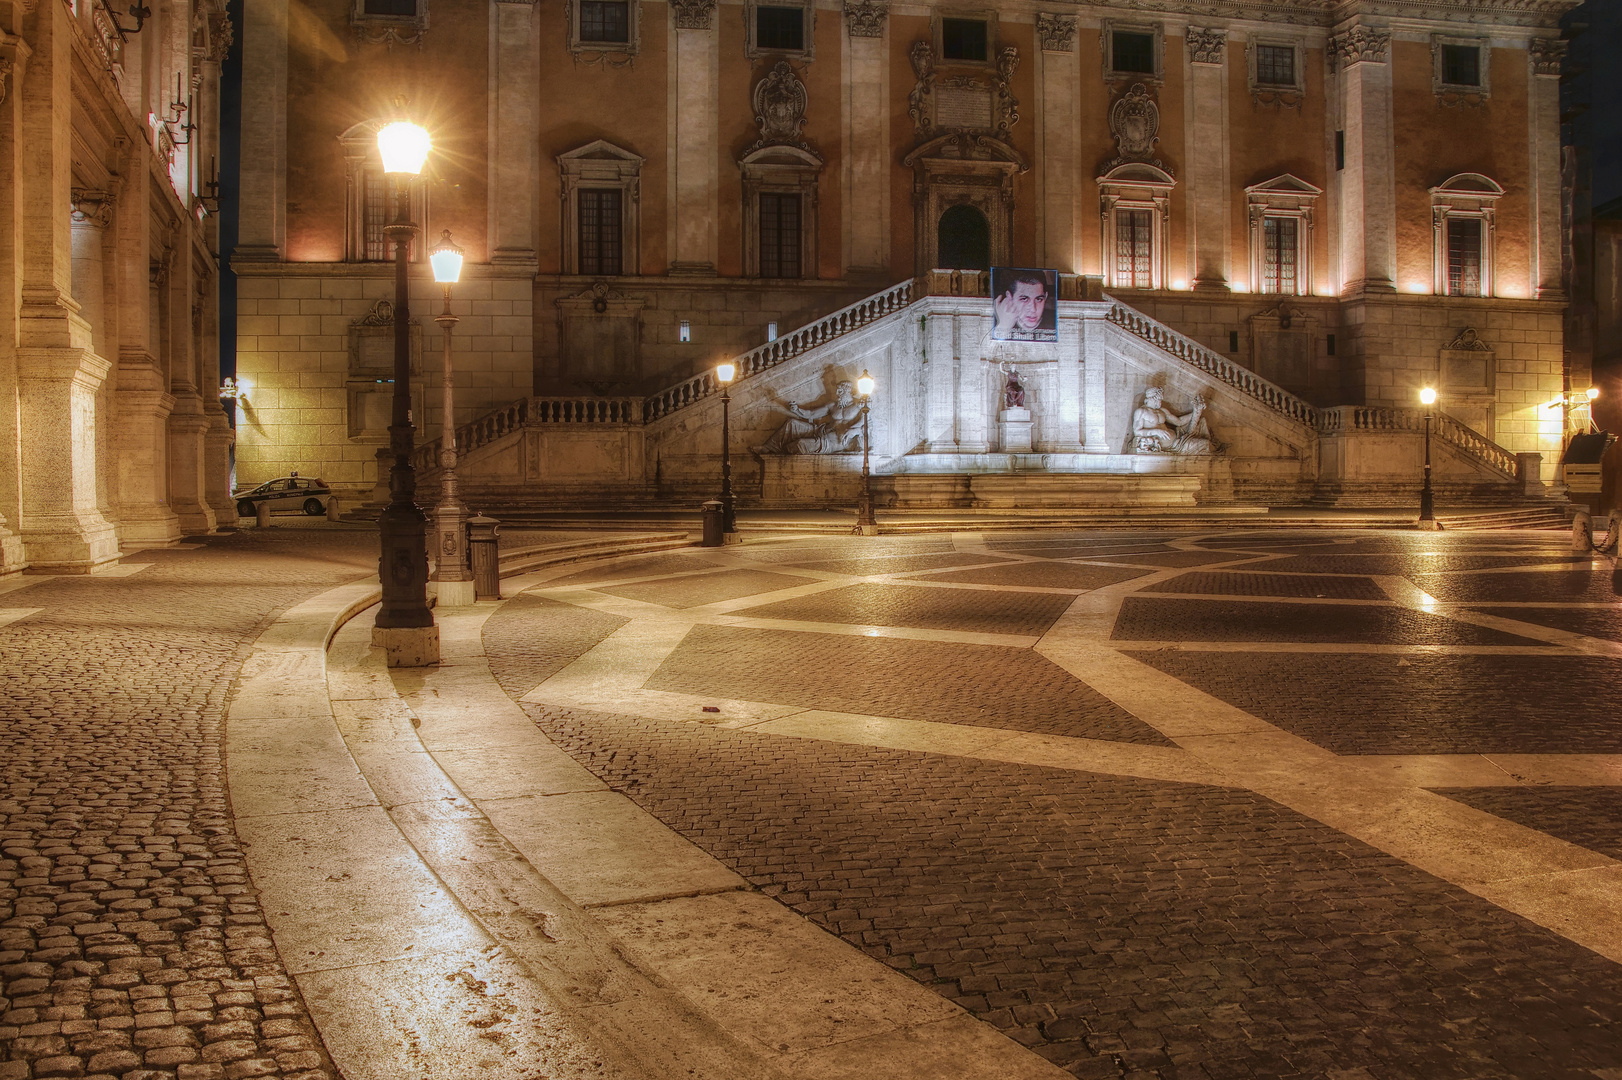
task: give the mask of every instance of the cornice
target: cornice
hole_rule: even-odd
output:
[[[1436,23],[1554,27],[1562,15],[1578,5],[1582,0],[1118,0],[1110,4],[1080,3],[1076,7],[1103,16],[1124,11],[1138,11],[1200,19],[1227,19],[1332,26],[1361,18],[1418,20]]]

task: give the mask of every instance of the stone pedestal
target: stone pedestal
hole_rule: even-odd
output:
[[[440,656],[439,639],[439,629],[436,624],[420,627],[389,628],[373,627],[372,644],[385,650],[386,666],[393,668],[400,667],[422,667],[438,665]]]
[[[998,415],[998,432],[999,446],[1002,453],[1031,453],[1033,448],[1032,435],[1032,422],[1030,410],[1022,407],[1003,409]]]

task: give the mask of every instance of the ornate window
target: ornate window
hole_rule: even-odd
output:
[[[351,23],[359,39],[375,44],[419,44],[428,26],[427,0],[351,0]]]
[[[1101,44],[1104,61],[1104,75],[1107,82],[1136,81],[1159,85],[1164,77],[1164,56],[1163,27],[1157,23],[1130,23],[1105,20],[1102,27]]]
[[[822,158],[800,133],[808,103],[806,89],[787,61],[780,60],[754,87],[751,100],[759,126],[759,138],[739,158],[743,192],[743,250],[745,275],[778,278],[816,277],[817,270],[817,194]]]
[[[1440,295],[1488,297],[1494,295],[1494,272],[1495,203],[1505,192],[1496,182],[1480,174],[1457,174],[1430,191],[1433,210],[1435,292]]]
[[[639,250],[639,178],[644,158],[600,139],[557,157],[561,182],[562,273],[603,276],[640,273]]]
[[[761,192],[757,195],[758,219],[758,274],[764,278],[798,278],[803,276],[801,255],[802,239],[801,195],[797,193]]]
[[[1312,244],[1315,202],[1323,193],[1321,189],[1290,174],[1283,175],[1246,188],[1251,238],[1251,275],[1253,291],[1291,295],[1312,295]]]
[[[386,225],[395,219],[397,212],[395,187],[383,171],[375,135],[387,119],[373,119],[354,125],[339,136],[346,163],[346,193],[345,262],[385,262],[394,259],[393,245],[385,233]],[[414,262],[422,261],[423,245],[417,241],[428,232],[427,183],[411,184],[409,199],[410,219],[420,227],[409,248],[409,259]]]
[[[1490,42],[1482,38],[1468,38],[1434,35],[1431,40],[1433,67],[1433,91],[1445,105],[1480,104],[1486,101],[1490,92],[1489,64]]]
[[[1175,181],[1166,171],[1147,163],[1120,164],[1096,180],[1100,186],[1103,246],[1101,261],[1110,286],[1114,288],[1158,289],[1163,287],[1166,279],[1166,248],[1168,235],[1170,198]]]
[[[1304,98],[1305,84],[1304,46],[1300,40],[1270,35],[1252,35],[1247,41],[1247,58],[1250,93],[1255,104],[1300,107]]]
[[[566,0],[565,7],[568,24],[568,47],[572,53],[618,53],[635,56],[639,45],[639,0]]]
[[[948,15],[936,14],[934,21],[935,54],[944,64],[987,64],[993,62],[997,52],[997,19],[991,12],[953,12]]]
[[[751,59],[770,56],[810,60],[814,55],[813,32],[814,10],[798,0],[748,0],[746,7],[746,55]]]

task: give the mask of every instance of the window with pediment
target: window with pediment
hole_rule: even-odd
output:
[[[556,157],[560,172],[562,273],[595,276],[635,275],[640,273],[639,232],[639,197],[640,171],[645,158],[601,139]]]
[[[1434,288],[1437,295],[1486,297],[1494,295],[1495,204],[1504,194],[1504,189],[1489,177],[1474,173],[1456,174],[1430,191],[1433,211]]]
[[[1291,174],[1284,174],[1269,180],[1246,188],[1251,242],[1251,277],[1253,291],[1289,295],[1312,295],[1312,258],[1316,203],[1323,193],[1322,189]]]

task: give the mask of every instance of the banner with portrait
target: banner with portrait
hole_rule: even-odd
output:
[[[991,290],[994,314],[992,341],[1053,343],[1057,341],[1058,271],[1053,269],[995,267],[991,267]]]

